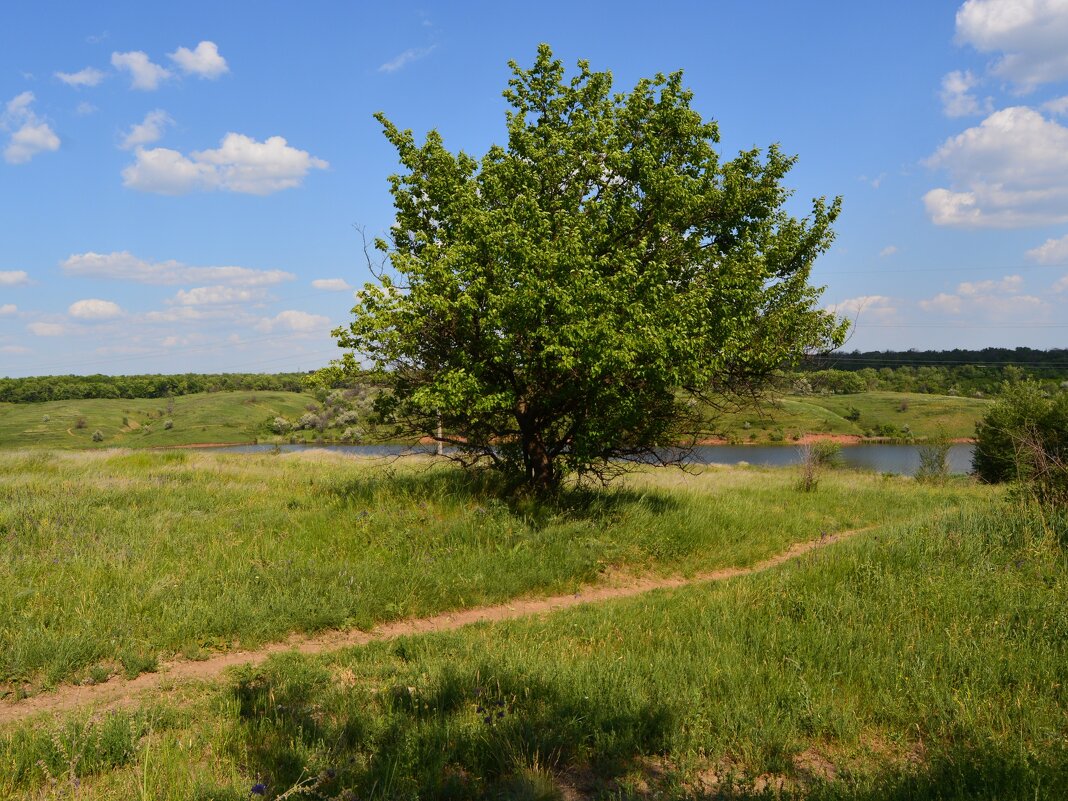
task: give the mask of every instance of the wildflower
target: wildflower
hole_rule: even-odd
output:
[[[250,791],[252,795],[265,796],[266,794],[266,785],[263,783],[257,783],[251,787],[251,791]]]

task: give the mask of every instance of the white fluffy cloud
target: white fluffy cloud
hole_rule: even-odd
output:
[[[1046,102],[1042,104],[1042,108],[1052,114],[1059,116],[1068,116],[1068,95],[1066,95]]]
[[[299,186],[310,169],[326,169],[329,164],[305,151],[290,147],[284,137],[274,136],[261,143],[247,136],[231,132],[226,135],[217,149],[192,152],[188,157],[176,151],[164,148],[136,150],[136,162],[122,171],[124,185],[135,190],[173,195],[185,194],[189,192],[218,190],[261,195]]]
[[[1068,235],[1057,239],[1051,238],[1041,245],[1028,251],[1026,255],[1031,259],[1041,264],[1050,265],[1068,263]]]
[[[229,68],[225,59],[219,53],[216,44],[210,41],[201,41],[193,51],[184,47],[180,47],[173,53],[168,54],[170,59],[176,63],[181,70],[187,74],[194,74],[201,78],[215,79],[228,72]]]
[[[329,318],[323,316],[295,310],[286,310],[279,313],[273,318],[263,318],[255,325],[256,330],[267,333],[281,330],[304,334],[311,333],[326,332],[330,330],[331,326]]]
[[[43,322],[38,321],[27,325],[27,329],[34,335],[44,337],[54,337],[61,336],[66,332],[63,324]]]
[[[949,117],[957,117],[977,115],[991,112],[991,100],[980,101],[971,91],[980,81],[969,71],[951,71],[943,77],[940,93],[944,114]]]
[[[897,309],[892,298],[879,295],[870,295],[851,298],[827,306],[826,310],[836,315],[858,319],[869,319],[877,321],[886,321],[896,316]]]
[[[87,67],[75,73],[54,72],[54,76],[69,86],[76,87],[93,87],[99,85],[103,80],[105,75],[101,70],[91,67]]]
[[[894,245],[889,245],[880,250],[879,256],[885,258],[893,255],[898,252],[898,248]]]
[[[104,320],[117,318],[123,314],[122,309],[114,302],[98,299],[84,299],[75,302],[69,306],[68,313],[73,317],[84,320]]]
[[[1053,292],[1058,293],[1068,290],[1068,275],[1065,275],[1054,283],[1051,288]]]
[[[11,286],[24,285],[29,283],[28,274],[24,271],[0,271],[0,286]]]
[[[165,68],[152,62],[145,52],[139,51],[132,51],[124,53],[113,52],[111,56],[111,63],[117,70],[129,72],[131,79],[131,88],[146,91],[155,91],[161,82],[171,77],[172,73]]]
[[[320,290],[331,291],[346,291],[352,288],[343,278],[333,278],[331,279],[316,279],[311,282],[312,287]]]
[[[929,215],[937,225],[1007,228],[1068,222],[1068,129],[1027,107],[1011,107],[993,113],[979,125],[947,140],[926,162],[928,166],[945,169],[950,175],[952,187],[932,189],[923,198]]]
[[[15,314],[17,311],[17,305],[8,303],[0,305],[0,316],[9,316]]]
[[[168,285],[202,283],[242,287],[253,287],[271,285],[294,279],[293,274],[280,270],[261,270],[236,266],[218,266],[194,267],[175,260],[160,262],[147,262],[126,251],[103,254],[91,252],[73,254],[61,263],[61,267],[66,274],[74,276],[125,280],[154,285]]]
[[[956,13],[956,35],[959,42],[970,44],[981,52],[1001,54],[991,66],[991,73],[1014,83],[1020,91],[1027,92],[1042,84],[1068,78],[1068,0],[967,0]]]
[[[933,297],[919,302],[920,309],[933,313],[947,314],[954,317],[965,316],[987,322],[1001,322],[1018,320],[1031,322],[1048,314],[1050,306],[1046,301],[1033,295],[1021,294],[1023,279],[1017,274],[998,280],[987,280],[975,282],[963,282],[958,285],[955,293],[940,293]]]
[[[143,121],[132,126],[124,137],[120,147],[124,149],[132,149],[156,142],[161,138],[166,127],[173,124],[173,120],[164,110],[157,109],[147,113]]]
[[[411,48],[406,50],[378,67],[378,72],[387,73],[393,73],[413,62],[423,58],[430,54],[436,48],[434,46],[423,48]]]
[[[215,305],[227,305],[262,300],[266,294],[262,289],[231,287],[220,285],[211,286],[195,287],[189,290],[179,290],[173,300],[169,302],[184,306]]]
[[[35,99],[33,92],[27,91],[16,96],[6,104],[4,112],[0,116],[0,129],[12,131],[8,143],[4,151],[4,157],[7,162],[13,164],[26,163],[39,153],[58,150],[61,142],[50,126],[33,112],[31,106]]]

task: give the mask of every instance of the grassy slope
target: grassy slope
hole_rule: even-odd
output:
[[[1056,535],[1021,510],[995,501],[986,510],[964,509],[889,527],[764,574],[580,609],[543,618],[401,640],[316,658],[284,657],[236,675],[224,688],[185,688],[132,713],[22,726],[0,740],[0,793],[16,797],[44,783],[43,764],[57,777],[76,761],[82,799],[243,799],[258,781],[272,798],[303,779],[319,783],[309,798],[559,798],[565,785],[591,798],[772,797],[779,786],[785,795],[827,799],[1060,799],[1068,795],[1068,580],[1063,519]]]
[[[989,407],[991,400],[913,393],[866,392],[849,395],[807,396],[788,396],[759,410],[725,415],[716,428],[733,439],[763,441],[779,431],[787,439],[796,434],[825,433],[862,435],[880,425],[889,424],[900,430],[907,426],[916,437],[929,437],[944,431],[948,436],[957,438],[974,436],[975,423]],[[861,414],[856,422],[845,418],[853,408]]]
[[[793,471],[709,469],[698,475],[655,470],[631,480],[629,488],[596,494],[589,507],[549,510],[513,509],[483,493],[451,468],[331,456],[247,456],[175,452],[0,454],[0,681],[12,688],[149,670],[159,656],[278,640],[288,633],[344,626],[368,627],[380,621],[499,601],[533,592],[560,592],[597,579],[606,570],[671,573],[751,563],[826,532],[925,514],[932,507],[949,508],[987,496],[990,491],[961,484],[945,488],[917,487],[911,480],[848,474],[827,477],[814,495],[795,491]]]
[[[286,392],[220,392],[195,394],[168,399],[99,399],[23,404],[0,404],[0,448],[27,447],[63,448],[147,447],[205,443],[233,443],[248,442],[264,434],[263,423],[281,414],[292,419],[302,415],[306,405],[315,400],[308,395]],[[94,443],[91,436],[97,429],[105,436],[102,442]],[[170,418],[174,427],[166,431],[163,423]],[[78,418],[85,418],[85,428],[77,428]]]
[[[282,392],[219,392],[174,398],[171,412],[165,399],[56,401],[43,404],[0,404],[0,448],[28,447],[65,448],[145,447],[206,443],[235,443],[278,439],[265,432],[264,422],[280,415],[297,420],[314,400],[310,395]],[[827,433],[861,435],[881,424],[910,428],[917,437],[933,436],[943,429],[950,437],[971,437],[975,423],[990,405],[990,400],[910,393],[868,392],[851,395],[829,396],[789,396],[761,408],[723,416],[716,429],[735,440],[765,442],[780,434],[787,442],[792,436],[807,433]],[[853,407],[862,413],[855,423],[845,417]],[[100,444],[92,442],[92,433],[99,429],[105,438]],[[305,431],[294,434],[307,440],[314,433]],[[85,428],[76,428],[78,417],[85,417]],[[164,420],[172,419],[174,428],[165,431]]]

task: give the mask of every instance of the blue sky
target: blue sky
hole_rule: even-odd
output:
[[[541,41],[571,66],[579,57],[613,73],[620,91],[656,72],[683,69],[699,112],[720,122],[723,154],[777,142],[800,159],[789,180],[798,214],[814,196],[844,196],[837,241],[813,271],[828,307],[857,320],[849,348],[1066,347],[1068,319],[1068,0],[969,0],[965,3],[691,2],[633,3],[365,3],[309,2],[33,3],[6,8],[0,50],[0,374],[311,370],[339,354],[328,331],[347,320],[354,289],[368,279],[355,224],[375,235],[388,229],[393,214],[386,178],[398,165],[372,114],[378,111],[420,135],[436,127],[450,147],[478,155],[503,137],[508,59],[529,66]]]

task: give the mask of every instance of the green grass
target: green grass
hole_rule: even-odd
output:
[[[652,469],[614,490],[568,496],[558,507],[510,506],[459,470],[422,461],[361,460],[328,454],[284,456],[142,451],[77,453],[33,452],[0,454],[0,692],[19,693],[64,681],[86,681],[118,671],[132,676],[175,654],[190,656],[282,639],[289,633],[341,627],[370,627],[379,622],[501,601],[532,593],[556,593],[599,580],[605,571],[664,574],[749,564],[824,533],[925,514],[931,509],[973,503],[990,492],[961,482],[926,488],[908,479],[856,474],[827,474],[816,494],[795,491],[795,472],[710,468],[695,474]]]
[[[297,420],[315,400],[311,395],[285,392],[217,392],[162,399],[117,400],[101,399],[24,404],[0,403],[0,449],[21,448],[74,449],[119,447],[138,448],[213,443],[238,443],[289,440],[272,434],[265,425],[277,415]],[[888,424],[901,431],[907,426],[915,437],[930,437],[943,430],[951,437],[973,437],[975,423],[991,404],[991,400],[897,392],[867,392],[850,395],[787,396],[758,408],[722,416],[715,424],[717,432],[741,442],[791,441],[793,437],[809,433],[829,433],[862,436]],[[292,434],[302,442],[311,440],[315,431],[297,431]],[[852,408],[861,412],[857,421],[845,419]],[[92,435],[99,430],[104,439],[94,443]],[[166,420],[172,421],[172,429],[165,428]],[[384,429],[377,434],[389,436]]]
[[[22,404],[0,403],[0,448],[33,448],[67,449],[129,447],[136,448],[211,443],[245,443],[265,435],[264,424],[276,416],[299,417],[314,400],[311,396],[289,392],[219,392],[181,396],[170,399],[95,399]],[[92,436],[98,429],[103,436],[102,442],[94,442]],[[167,420],[173,422],[170,429],[164,428]]]
[[[969,438],[974,436],[975,422],[983,416],[991,404],[992,400],[927,394],[874,391],[847,395],[786,396],[755,410],[733,413],[722,417],[716,424],[716,429],[733,440],[763,442],[780,435],[788,443],[792,437],[810,433],[848,434],[856,436],[877,435],[880,427],[891,426],[903,434],[907,428],[917,438],[932,437],[944,433],[951,438]],[[853,409],[860,413],[857,421],[846,419]]]
[[[413,637],[318,657],[287,655],[235,673],[224,687],[186,687],[159,694],[138,711],[21,725],[0,739],[0,793],[15,798],[43,788],[62,798],[76,774],[82,799],[243,799],[257,781],[266,783],[268,799],[304,782],[308,798],[590,798],[1059,799],[1068,794],[1068,609],[1067,520],[1045,520],[1028,510],[992,499],[986,508],[939,509],[918,522],[894,524],[762,574],[582,608],[544,618],[467,628],[453,633]]]

